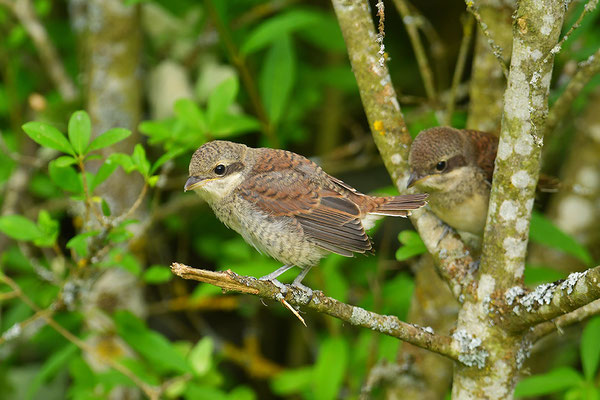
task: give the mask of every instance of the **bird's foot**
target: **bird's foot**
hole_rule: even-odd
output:
[[[282,283],[278,280],[275,278],[269,277],[269,275],[259,278],[259,280],[263,281],[267,281],[272,283],[274,285],[279,289],[282,296],[285,296],[289,290],[288,286]]]
[[[312,289],[306,286],[299,282],[293,282],[291,285],[291,286],[300,290],[306,293],[309,297],[308,303],[312,298],[314,293]]]

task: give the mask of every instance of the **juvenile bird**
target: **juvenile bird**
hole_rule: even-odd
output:
[[[478,236],[482,235],[486,220],[492,177],[499,138],[489,133],[472,130],[460,130],[449,127],[436,127],[420,132],[413,142],[409,154],[410,175],[407,187],[414,186],[429,194],[428,202],[433,212],[443,221],[457,230],[471,233]]]
[[[189,167],[189,177],[184,187],[185,191],[193,190],[208,203],[216,215],[225,225],[241,234],[244,239],[258,250],[283,263],[282,267],[260,279],[272,281],[284,291],[285,287],[277,280],[278,276],[294,266],[303,268],[291,285],[311,291],[300,283],[311,267],[318,263],[320,259],[330,252],[350,257],[355,253],[364,253],[372,250],[372,243],[365,231],[381,216],[409,216],[410,212],[426,204],[427,194],[417,194],[388,197],[376,197],[362,194],[340,180],[325,173],[318,165],[302,156],[288,151],[265,148],[251,148],[241,144],[225,141],[213,141],[203,145],[193,154]]]

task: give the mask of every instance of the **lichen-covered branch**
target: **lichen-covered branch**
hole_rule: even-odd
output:
[[[521,1],[515,17],[513,32],[513,50],[508,85],[505,95],[502,128],[496,160],[487,221],[483,242],[482,273],[494,277],[496,289],[508,289],[522,278],[528,239],[529,224],[539,172],[545,120],[548,108],[548,95],[552,72],[553,59],[543,63],[544,58],[554,47],[559,36],[564,15],[564,8],[561,2],[554,0],[540,1]]]
[[[476,295],[472,298],[466,298],[458,318],[457,329],[467,329],[483,340],[489,353],[486,360],[487,370],[480,370],[457,365],[455,369],[452,395],[453,399],[481,398],[483,394],[490,399],[505,399],[511,397],[518,373],[526,357],[527,345],[521,335],[515,335],[499,326],[490,324],[490,313],[494,294],[518,285],[522,282],[528,238],[529,224],[539,172],[544,123],[548,108],[547,104],[553,64],[553,57],[543,60],[555,46],[559,37],[565,10],[562,2],[555,0],[521,0],[514,15],[512,56],[505,95],[500,139],[496,160],[486,225],[484,232],[480,272]],[[487,390],[486,381],[494,382],[494,391]]]
[[[575,272],[571,274],[564,280],[540,285],[530,292],[526,292],[518,285],[505,292],[505,306],[496,321],[508,330],[515,332],[522,331],[541,322],[547,321],[567,313],[571,312],[600,298],[600,266],[581,272]]]
[[[212,284],[226,290],[255,295],[280,302],[284,301],[293,306],[302,306],[312,310],[332,316],[350,324],[370,329],[388,335],[448,357],[454,360],[459,360],[460,347],[449,337],[436,334],[427,329],[403,322],[394,316],[377,314],[358,307],[347,304],[326,296],[320,291],[315,291],[311,297],[303,291],[290,288],[284,296],[276,285],[269,281],[264,281],[251,277],[238,275],[231,271],[217,272],[193,268],[179,263],[173,263],[170,268],[174,274],[185,279],[190,279]]]
[[[532,344],[536,342],[545,336],[553,332],[569,326],[583,321],[589,318],[600,314],[600,299],[588,304],[569,313],[565,314],[553,319],[553,320],[538,324],[528,335]]]
[[[505,77],[508,77],[508,68],[506,62],[503,57],[503,51],[502,47],[497,44],[492,35],[487,24],[483,19],[479,11],[478,7],[473,0],[466,0],[467,10],[473,15],[479,26],[481,31],[487,40],[489,46],[501,69],[501,70]]]
[[[370,124],[374,140],[384,163],[394,183],[401,193],[405,191],[408,178],[408,154],[411,140],[386,65],[381,66],[378,61],[378,46],[376,40],[376,32],[371,15],[368,2],[363,0],[333,0],[332,2],[345,40],[350,60],[357,82],[364,109]],[[463,287],[469,283],[469,279],[458,280],[469,276],[468,266],[472,265],[473,260],[457,235],[448,233],[441,242],[443,224],[432,213],[425,210],[414,214],[411,219],[425,243],[429,252],[433,254],[442,275],[448,282],[453,292],[457,297],[461,292]],[[450,250],[444,248],[448,243]]]
[[[500,128],[503,105],[503,96],[506,85],[506,79],[499,63],[483,32],[478,31],[475,45],[472,71],[469,90],[469,111],[467,121],[467,128],[491,132],[499,132]],[[495,38],[495,42],[500,49],[502,59],[510,59],[510,53],[512,48],[511,15],[514,11],[514,6],[511,1],[482,0],[477,2],[478,11],[487,28],[488,32]]]

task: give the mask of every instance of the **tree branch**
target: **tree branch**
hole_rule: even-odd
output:
[[[505,293],[504,298],[506,306],[497,317],[497,323],[504,325],[508,331],[515,332],[522,331],[539,323],[550,320],[578,309],[600,298],[600,266],[581,272],[575,272],[571,274],[564,280],[540,285],[533,290],[527,293],[519,286],[508,289]]]
[[[426,329],[401,321],[396,316],[378,314],[358,307],[347,304],[326,296],[320,291],[314,291],[312,297],[305,292],[291,287],[284,296],[276,285],[269,281],[264,281],[248,276],[241,276],[229,270],[221,272],[217,272],[193,268],[179,263],[173,263],[170,268],[174,274],[184,279],[189,279],[207,283],[217,286],[227,291],[231,291],[254,295],[264,298],[287,303],[294,306],[302,306],[312,310],[332,316],[350,324],[370,329],[388,335],[448,357],[456,361],[459,359],[459,347],[451,337],[436,334]]]
[[[600,72],[600,48],[594,53],[588,59],[580,63],[577,71],[567,85],[562,93],[555,102],[549,112],[544,130],[546,135],[551,134],[557,126],[566,116],[570,110],[574,101],[589,81]]]
[[[375,40],[375,29],[367,0],[331,0],[346,43],[350,60],[357,82],[363,106],[371,128],[374,141],[381,155],[383,161],[395,185],[400,192],[405,192],[408,178],[408,156],[411,140],[391,80],[387,66],[378,64],[378,54],[379,48]],[[411,219],[430,252],[436,260],[436,265],[456,296],[461,294],[465,285],[469,284],[472,270],[467,267],[474,265],[467,249],[455,233],[447,233],[441,241],[443,225],[431,212],[426,210],[414,213]]]
[[[419,71],[424,85],[428,100],[431,102],[435,101],[436,94],[431,67],[416,25],[416,19],[412,14],[405,0],[394,0],[394,3],[401,17],[408,34],[412,46],[415,54],[415,57],[419,66]]]
[[[532,344],[536,342],[545,336],[557,330],[560,332],[562,328],[578,323],[586,319],[600,314],[600,298],[580,308],[549,321],[536,325],[528,335]]]

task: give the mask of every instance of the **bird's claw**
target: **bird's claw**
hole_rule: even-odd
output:
[[[274,285],[279,289],[282,296],[285,296],[289,290],[288,286],[282,283],[278,280],[276,278],[260,277],[259,280],[271,282]]]
[[[312,298],[314,293],[312,289],[306,286],[299,282],[293,282],[291,285],[291,286],[300,290],[306,293],[309,297],[308,303]]]

